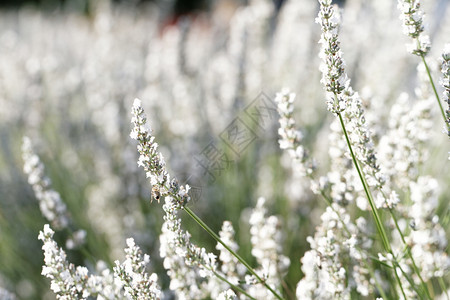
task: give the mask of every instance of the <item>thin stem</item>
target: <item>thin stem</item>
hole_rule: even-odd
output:
[[[415,284],[413,280],[410,278],[409,277],[397,261],[395,259],[395,263],[398,268],[399,268],[403,275],[410,285],[411,287],[417,294],[422,299],[424,298],[422,294],[418,289]],[[426,299],[427,298],[431,300],[433,299],[427,295]]]
[[[446,125],[447,125],[447,129],[449,129],[450,125],[447,124],[446,120],[445,112],[443,108],[442,104],[432,77],[431,74],[429,67],[427,63],[424,55],[421,55],[422,60],[426,69],[430,82],[434,93],[438,104],[443,118]]]
[[[394,273],[398,282],[399,282],[399,286],[400,288],[404,299],[408,299],[407,298],[404,291],[403,287],[401,283],[401,281],[397,273],[396,267],[393,264]]]
[[[205,223],[188,207],[184,206],[183,209],[209,234],[218,242],[224,246],[224,248],[228,250],[233,256],[237,258],[239,262],[243,264],[251,274],[273,294],[278,300],[283,300],[283,298],[259,276],[247,262],[239,255],[222,241],[218,235]]]
[[[406,252],[409,258],[410,258],[415,272],[418,276],[421,282],[422,287],[425,291],[429,299],[432,299],[428,288],[420,273],[420,271],[416,264],[411,252],[410,249],[409,245],[407,244],[403,234],[400,228],[396,217],[391,208],[389,208],[390,213],[393,219],[395,225],[400,235],[402,241],[406,248]]]
[[[224,277],[217,272],[215,271],[213,271],[216,277],[230,285],[232,288],[233,289],[243,294],[250,299],[256,300],[255,298],[251,296],[244,290],[240,287],[236,285],[235,285],[229,281]]]
[[[339,120],[341,124],[342,129],[344,133],[347,144],[354,164],[361,181],[369,203],[370,204],[377,228],[378,231],[382,239],[384,248],[387,252],[391,252],[391,247],[385,230],[382,224],[381,219],[366,181],[363,172],[360,167],[352,148],[344,122],[341,114],[338,113]]]
[[[439,285],[443,292],[446,296],[447,300],[450,300],[450,297],[447,290],[446,285],[442,277],[437,277]]]
[[[369,203],[371,207],[374,218],[377,228],[382,240],[384,248],[385,248],[386,252],[393,254],[391,246],[377,209],[375,204],[370,190],[364,174],[354,153],[341,113],[338,113],[339,120],[350,152],[352,159],[363,186],[365,192]],[[394,267],[394,272],[398,283],[401,289],[404,295],[403,287],[399,277],[398,276],[397,272]]]

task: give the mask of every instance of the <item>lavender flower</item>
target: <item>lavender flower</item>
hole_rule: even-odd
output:
[[[353,90],[345,70],[345,64],[343,60],[338,38],[339,20],[339,15],[336,9],[338,7],[331,5],[332,0],[319,0],[320,8],[316,22],[320,24],[322,29],[322,33],[320,41],[322,47],[319,57],[323,60],[320,68],[322,75],[322,83],[327,93],[327,102],[328,110],[336,115],[341,115],[344,121],[350,142],[355,152],[356,158],[363,163],[365,172],[369,186],[375,186],[380,189],[384,183],[385,179],[383,174],[381,174],[377,159],[371,134],[366,124],[364,111],[361,99],[358,93]]]
[[[69,228],[72,222],[67,209],[66,205],[61,198],[60,194],[51,188],[51,181],[44,173],[44,165],[40,160],[38,155],[35,154],[32,148],[31,141],[28,137],[24,137],[22,147],[22,155],[24,162],[24,171],[28,176],[28,182],[32,187],[36,197],[38,199],[41,212],[46,219],[51,222],[52,226],[59,230]],[[76,248],[85,243],[86,231],[82,230],[71,231],[71,234],[66,243],[67,248],[72,249]]]
[[[67,261],[66,253],[62,249],[61,250],[53,239],[54,232],[47,223],[42,231],[41,231],[38,238],[44,242],[42,248],[44,251],[44,264],[42,271],[42,275],[51,279],[51,290],[57,295],[57,299],[88,299],[86,298],[92,294],[88,287],[88,272],[87,268],[81,266],[77,267]]]
[[[220,292],[219,296],[215,299],[220,300],[234,300],[238,299],[236,295],[233,290],[229,289],[225,291],[224,290],[221,294]]]
[[[338,235],[343,225],[339,220],[339,216],[335,213],[331,207],[327,207],[327,209],[321,217],[322,223],[316,231],[314,238],[310,237],[307,239],[311,246],[311,250],[307,251],[302,258],[302,270],[305,276],[298,284],[296,293],[297,299],[350,299],[350,290],[346,283],[346,279],[347,273],[343,265],[341,254],[345,249],[341,247]],[[349,222],[347,217],[344,222]]]
[[[43,241],[44,259],[45,264],[41,274],[51,279],[51,289],[56,295],[57,299],[87,299],[90,297],[97,297],[97,299],[160,299],[161,293],[156,282],[157,278],[156,274],[149,275],[145,272],[145,268],[149,260],[148,256],[143,255],[132,239],[127,239],[126,260],[122,263],[116,262],[116,266],[113,273],[104,267],[100,275],[90,275],[88,269],[82,266],[75,266],[67,261],[67,256],[64,250],[58,247],[57,243],[53,239],[54,232],[47,223],[40,233],[38,238]]]
[[[400,19],[402,21],[403,29],[404,34],[408,35],[412,40],[411,44],[407,44],[407,50],[411,53],[420,56],[425,56],[429,52],[430,48],[430,40],[428,35],[424,34],[424,28],[423,24],[424,16],[424,12],[420,8],[420,0],[398,0],[398,8],[401,12]]]
[[[350,83],[344,68],[346,64],[342,58],[342,52],[340,48],[340,43],[338,39],[339,15],[331,4],[332,0],[319,0],[320,6],[319,14],[315,21],[322,26],[322,34],[319,43],[323,46],[319,56],[323,61],[320,67],[322,74],[321,82],[327,93],[327,107],[329,111],[337,115],[345,110],[347,100],[342,93],[349,85]]]
[[[184,299],[194,299],[207,297],[209,294],[207,283],[204,278],[209,278],[213,276],[217,268],[215,255],[206,252],[205,248],[199,248],[190,241],[190,234],[181,229],[181,219],[178,218],[175,210],[171,209],[172,205],[171,196],[165,198],[167,203],[162,206],[166,213],[160,237],[160,254],[164,261],[164,266],[170,278],[170,289],[174,291],[179,298]]]
[[[363,296],[367,296],[373,292],[373,286],[369,278],[370,273],[369,271],[367,250],[372,246],[372,241],[367,237],[371,234],[367,229],[367,225],[365,219],[361,218],[357,219],[356,225],[351,222],[350,216],[343,207],[336,203],[332,203],[321,216],[322,223],[317,228],[314,237],[308,237],[307,239],[311,246],[311,250],[307,251],[302,258],[302,270],[305,275],[303,279],[298,283],[296,293],[298,299],[349,299],[350,295],[350,289],[355,287],[357,292]],[[345,269],[345,262],[350,256],[352,263]]]
[[[180,186],[175,178],[171,180],[166,168],[164,158],[158,150],[158,146],[152,135],[140,100],[135,99],[132,109],[132,122],[134,126],[131,132],[130,137],[138,141],[138,150],[140,154],[138,165],[143,167],[151,181],[153,192],[166,198],[163,207],[165,213],[160,240],[161,244],[160,251],[161,256],[164,260],[164,267],[168,270],[168,274],[171,279],[170,288],[181,298],[205,298],[209,292],[204,278],[209,278],[213,276],[217,268],[215,254],[207,253],[205,249],[195,246],[190,240],[190,234],[181,229],[181,220],[176,213],[185,206],[189,200],[189,186]]]
[[[171,194],[173,202],[169,205],[174,207],[168,209],[177,209],[187,204],[189,200],[188,190],[188,186],[185,187],[179,186],[177,180],[175,179],[170,180],[170,176],[167,171],[165,161],[162,154],[158,150],[158,144],[154,141],[155,137],[151,135],[151,129],[147,122],[147,119],[140,100],[135,98],[132,109],[132,117],[131,121],[134,126],[130,134],[130,137],[138,141],[138,151],[140,155],[138,161],[138,166],[143,167],[146,172],[146,176],[149,178],[152,185],[152,191],[153,197],[159,201],[160,197],[165,197]]]
[[[117,261],[115,262],[116,266],[114,268],[114,276],[120,279],[121,283],[124,287],[126,297],[130,299],[161,299],[161,292],[157,283],[158,278],[155,273],[149,275],[144,271],[149,262],[149,255],[143,255],[139,247],[135,245],[135,241],[131,238],[126,241],[128,248],[125,249],[126,257],[125,261],[122,264]]]
[[[383,173],[387,175],[387,179],[391,185],[403,190],[409,188],[410,181],[416,181],[419,174],[419,169],[426,160],[428,156],[425,146],[430,138],[430,131],[432,127],[432,117],[431,113],[432,103],[431,99],[425,99],[412,103],[407,94],[401,94],[396,103],[392,106],[388,126],[389,131],[380,140],[378,148],[379,150],[379,158]]]
[[[146,116],[142,107],[141,101],[135,98],[132,109],[132,117],[131,122],[133,126],[130,137],[138,141],[138,151],[140,155],[138,161],[138,166],[143,167],[146,172],[147,178],[150,178],[150,182],[152,186],[154,198],[159,202],[161,197],[168,195],[168,192],[170,180],[170,176],[166,170],[164,158],[160,152],[158,152],[158,144],[154,142],[154,136],[151,135],[151,129],[147,122]]]
[[[279,219],[275,216],[271,216],[267,217],[267,211],[265,207],[265,198],[258,198],[257,204],[250,217],[249,223],[251,226],[250,231],[252,247],[251,253],[255,257],[261,268],[259,272],[265,277],[268,284],[275,288],[279,287],[282,280],[282,276],[286,273],[290,263],[290,259],[281,254],[282,250],[282,232],[280,231],[281,223]],[[250,294],[257,298],[267,298],[272,299],[273,295],[267,290],[254,285],[249,288]]]
[[[443,96],[444,94],[444,101],[446,101],[448,105],[446,111],[446,121],[447,125],[446,127],[446,131],[449,137],[450,137],[450,44],[446,44],[442,55],[442,63],[441,67],[442,77],[440,81],[440,82],[444,89]],[[449,158],[450,160],[450,155]]]
[[[70,221],[67,210],[66,205],[62,200],[59,193],[55,191],[51,188],[51,181],[44,173],[44,167],[39,158],[34,152],[32,148],[31,141],[28,137],[24,137],[22,147],[22,155],[24,162],[24,171],[28,176],[28,182],[32,187],[36,197],[39,202],[39,206],[42,213],[45,218],[52,223],[55,228],[60,229],[66,228],[69,225]]]
[[[439,218],[436,214],[436,210],[439,202],[438,197],[438,192],[439,188],[436,180],[428,176],[420,176],[417,180],[410,183],[410,190],[412,205],[408,212],[412,221],[411,226],[413,229],[407,237],[411,245],[411,251],[416,262],[422,271],[421,274],[425,281],[433,277],[441,277],[450,270],[450,258],[446,252],[447,246],[447,241],[445,231],[439,223]]]
[[[288,89],[283,89],[279,94],[278,92],[275,98],[280,116],[279,122],[280,126],[278,132],[280,136],[279,143],[281,149],[287,150],[293,161],[294,167],[294,171],[299,173],[301,176],[310,175],[313,173],[316,167],[314,161],[308,161],[309,157],[307,152],[301,144],[302,139],[303,137],[301,132],[295,129],[295,122],[293,115],[295,95],[294,93],[290,93]]]
[[[221,272],[227,276],[227,280],[234,284],[238,284],[239,279],[245,272],[245,267],[238,262],[237,258],[232,255],[221,243],[217,243],[216,249],[220,251],[219,258],[221,262]],[[236,253],[239,247],[234,238],[235,232],[231,222],[227,221],[224,221],[219,235],[222,241],[231,248]]]

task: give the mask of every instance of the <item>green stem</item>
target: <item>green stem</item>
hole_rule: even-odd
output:
[[[384,248],[385,248],[386,252],[391,252],[391,248],[390,243],[385,230],[382,224],[382,222],[370,191],[363,172],[360,167],[356,157],[354,153],[342,116],[339,112],[338,114],[339,120],[341,124],[350,153],[354,164],[363,186],[366,195],[369,203],[370,204],[377,228],[382,240]]]
[[[449,129],[450,125],[447,124],[446,119],[445,113],[442,105],[435,85],[433,79],[431,75],[431,72],[427,63],[424,55],[421,55],[421,58],[423,62],[425,67],[434,93],[441,112],[442,116],[447,127],[447,129]]]
[[[419,291],[414,282],[406,273],[400,265],[401,264],[398,264],[397,260],[395,260],[395,263],[398,268],[399,268],[403,275],[410,285],[411,287],[417,294],[422,300],[424,297],[420,291]],[[428,296],[424,298],[429,298],[427,299],[431,300],[433,299],[429,297]],[[398,258],[394,258],[396,259]],[[428,292],[427,293],[428,295]]]
[[[437,277],[439,285],[443,292],[446,296],[447,300],[450,300],[450,297],[447,290],[446,285],[442,277]]]
[[[370,190],[364,174],[354,153],[353,150],[341,113],[338,113],[339,120],[352,158],[355,167],[360,178],[362,184],[369,203],[371,207],[373,216],[379,233],[381,237],[385,251],[393,255],[392,249],[387,235],[383,225],[382,221],[375,204]],[[394,267],[395,276],[403,294],[404,294],[403,287],[397,272]]]
[[[205,223],[188,207],[184,206],[183,209],[209,234],[219,243],[223,245],[225,249],[227,249],[236,259],[245,266],[250,273],[274,295],[278,300],[283,300],[283,298],[259,276],[247,262],[239,255],[222,241],[218,235]]]
[[[211,271],[215,274],[216,277],[230,285],[232,289],[233,289],[239,292],[244,295],[250,299],[256,300],[255,298],[251,296],[244,290],[240,287],[230,282],[224,277],[215,271]]]
[[[400,288],[404,299],[408,299],[407,298],[405,294],[403,287],[401,283],[401,281],[397,273],[396,267],[393,264],[394,273],[397,280],[399,284],[399,286]]]
[[[397,218],[396,217],[391,208],[389,208],[390,213],[393,219],[395,225],[400,236],[402,241],[406,248],[406,252],[409,258],[410,258],[415,272],[418,276],[421,282],[422,287],[425,291],[429,300],[433,299],[432,298],[429,291],[427,286],[420,273],[420,271],[416,264],[411,252],[410,249],[409,245],[407,244],[403,234],[398,224]]]

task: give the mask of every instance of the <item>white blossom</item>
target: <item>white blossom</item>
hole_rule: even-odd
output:
[[[443,97],[444,95],[444,101],[447,102],[446,117],[446,124],[445,131],[448,135],[450,138],[450,44],[446,44],[443,51],[442,56],[442,62],[441,69],[442,77],[440,81],[441,86],[444,88]],[[450,156],[449,154],[449,158],[450,160]]]
[[[157,283],[158,278],[155,273],[149,274],[144,271],[149,262],[149,256],[145,254],[143,255],[139,247],[135,245],[134,239],[130,238],[126,241],[128,247],[125,249],[126,257],[125,261],[121,263],[118,261],[115,262],[114,272],[114,276],[120,279],[125,291],[124,295],[129,299],[139,299],[143,300],[148,299],[161,299],[161,291]]]
[[[282,254],[282,248],[283,237],[281,229],[281,222],[279,218],[275,216],[267,216],[267,210],[265,207],[265,198],[258,198],[257,204],[251,215],[249,220],[252,249],[251,253],[256,259],[261,268],[256,271],[266,279],[265,282],[275,289],[278,289],[281,283],[283,274],[285,274],[290,264],[290,259]],[[268,290],[252,284],[249,289],[249,293],[256,298],[262,298],[273,299],[274,295]],[[249,277],[247,280],[251,280]]]
[[[32,148],[31,141],[28,137],[24,137],[22,147],[22,155],[24,162],[24,171],[28,176],[28,182],[32,187],[36,197],[38,200],[40,209],[44,217],[57,229],[61,229],[65,228],[69,225],[70,221],[67,210],[66,205],[62,200],[60,194],[51,188],[51,181],[44,173],[44,166],[37,155],[34,152]]]
[[[280,116],[279,122],[280,124],[278,131],[280,137],[279,142],[280,148],[283,150],[287,150],[293,161],[293,170],[302,176],[311,175],[315,169],[315,162],[309,158],[308,153],[301,144],[303,137],[302,133],[295,129],[295,121],[293,116],[295,93],[290,93],[288,89],[283,89],[279,94],[278,92],[275,98]]]
[[[400,20],[402,21],[403,29],[404,34],[409,36],[412,40],[411,43],[407,44],[407,50],[411,53],[420,56],[425,56],[429,52],[431,44],[430,41],[429,36],[424,33],[424,29],[423,22],[425,14],[420,8],[420,0],[398,0],[398,6],[397,6],[400,11]]]
[[[157,284],[157,275],[153,274],[149,275],[144,271],[149,261],[149,257],[142,254],[141,250],[134,243],[133,239],[127,239],[126,260],[122,263],[117,262],[113,272],[105,267],[104,263],[98,262],[98,274],[89,274],[89,270],[83,266],[75,266],[67,260],[67,256],[64,250],[58,247],[57,243],[53,239],[54,232],[47,223],[39,235],[39,239],[43,241],[44,259],[44,265],[42,271],[42,275],[52,280],[50,287],[55,294],[57,299],[87,299],[90,297],[97,297],[97,299],[161,299],[161,292]]]

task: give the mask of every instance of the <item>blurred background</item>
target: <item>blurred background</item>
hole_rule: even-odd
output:
[[[319,162],[319,173],[325,174],[329,164],[327,138],[331,116],[326,110],[318,65],[320,27],[314,22],[318,9],[317,1],[308,0],[188,1],[95,1],[9,0],[0,3],[0,286],[16,294],[19,299],[55,299],[49,288],[49,280],[40,275],[43,263],[42,244],[36,237],[48,221],[41,214],[38,203],[23,171],[21,148],[23,136],[29,136],[35,152],[40,156],[52,187],[66,204],[71,220],[70,228],[56,232],[56,239],[62,247],[75,230],[86,230],[86,242],[78,248],[67,250],[70,261],[94,269],[100,259],[110,266],[114,260],[122,258],[126,237],[134,237],[138,245],[151,256],[152,270],[158,273],[162,287],[168,289],[168,280],[159,257],[159,241],[163,212],[160,204],[150,201],[150,187],[143,170],[138,168],[136,145],[129,137],[133,98],[140,98],[172,175],[197,189],[191,207],[218,233],[224,220],[233,221],[241,254],[251,262],[248,217],[259,196],[266,197],[270,213],[281,216],[285,233],[284,252],[292,261],[285,284],[292,292],[302,275],[299,260],[308,248],[305,237],[312,235],[325,206],[311,194],[308,180],[293,176],[289,158],[278,149],[277,117],[255,120],[247,109],[274,97],[285,85],[297,94],[296,109],[297,126],[303,130],[305,143]],[[374,129],[376,139],[386,132],[389,108],[402,92],[408,92],[413,102],[417,97],[413,88],[420,82],[416,75],[417,58],[407,53],[395,1],[346,0],[339,3],[343,8],[341,36],[342,47],[353,86],[362,94],[367,110],[367,119]],[[450,14],[447,1],[434,0],[423,3],[433,44],[430,60],[435,78],[439,77],[438,58],[450,34]],[[433,175],[441,182],[440,217],[447,218],[449,174],[438,159],[430,159],[423,170]],[[238,118],[252,131],[254,139],[237,152],[228,144],[224,134]],[[436,109],[435,134],[428,145],[434,157],[446,157],[448,147],[441,147],[446,141]],[[215,252],[215,242],[187,218],[185,224],[197,244]],[[211,146],[228,159],[226,164],[212,171],[200,163]]]

